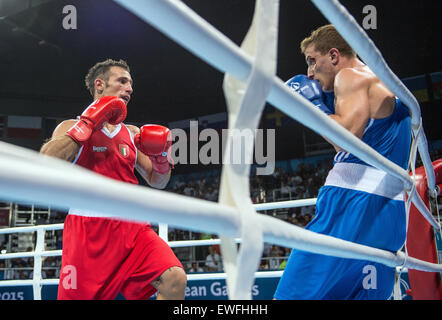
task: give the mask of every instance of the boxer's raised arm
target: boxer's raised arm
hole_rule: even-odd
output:
[[[81,115],[79,120],[68,120],[64,121],[55,129],[51,138],[48,142],[43,145],[40,151],[41,153],[69,161],[73,161],[79,149],[90,137],[93,131],[101,129],[106,122],[113,124],[120,124],[126,117],[127,112],[125,102],[119,98],[111,96],[106,96],[96,100],[85,109]]]

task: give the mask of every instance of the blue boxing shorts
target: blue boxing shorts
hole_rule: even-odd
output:
[[[328,175],[325,185],[320,190],[317,198],[316,209],[316,215],[306,228],[308,230],[376,248],[396,252],[402,247],[406,236],[406,218],[403,194],[403,185],[400,180],[372,167],[353,163],[337,163]],[[363,300],[387,300],[392,294],[395,278],[395,269],[378,263],[360,260],[339,258],[293,249],[274,296],[277,300],[338,300],[342,299]]]

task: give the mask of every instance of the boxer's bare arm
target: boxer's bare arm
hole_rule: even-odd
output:
[[[336,77],[335,82],[335,92],[336,96],[335,109],[335,114],[331,116],[333,119],[361,140],[370,115],[370,108],[368,96],[368,92],[370,85],[370,79],[363,73],[350,68],[346,68],[341,70]]]
[[[336,77],[335,82],[335,92],[336,96],[335,109],[335,114],[330,116],[336,121],[356,136],[361,139],[363,135],[370,114],[368,94],[369,86],[369,78],[363,73],[350,68],[347,68],[340,71]]]
[[[362,73],[349,68],[341,70],[336,77],[335,82],[335,94],[336,98],[335,103],[335,113],[329,116],[361,140],[370,114],[368,95],[369,85],[369,79]],[[337,152],[343,149],[328,140],[326,140],[332,144]]]
[[[40,153],[58,158],[72,162],[77,154],[79,150],[79,146],[73,139],[66,135],[66,131],[70,129],[78,120],[65,120],[57,126],[53,133],[51,138],[45,143],[43,145],[40,150]]]
[[[151,161],[148,156],[147,156],[137,149],[137,162],[135,167],[140,174],[146,181],[149,185],[155,188],[160,189],[165,188],[170,179],[170,173],[162,175],[158,173],[153,170]],[[140,130],[137,126],[127,125],[128,128],[132,133],[134,137]]]

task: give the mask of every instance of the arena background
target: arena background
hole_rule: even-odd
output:
[[[227,128],[225,103],[222,86],[224,75],[167,38],[162,34],[110,0],[0,0],[0,140],[37,150],[50,135],[57,124],[64,119],[75,118],[92,100],[84,85],[84,76],[94,63],[109,58],[126,60],[129,64],[134,82],[134,93],[128,108],[127,123],[137,124],[156,123],[175,128],[188,128],[189,120],[199,120],[200,129],[208,127],[218,129]],[[409,2],[394,0],[384,1],[344,0],[340,1],[361,25],[365,15],[362,9],[367,5],[373,5],[377,11],[376,28],[366,30],[393,71],[417,97],[421,105],[423,124],[431,152],[442,148],[442,67],[441,2],[425,0]],[[328,22],[310,1],[281,0],[277,74],[283,81],[295,74],[306,73],[305,61],[299,50],[299,42],[315,28]],[[276,159],[281,166],[318,156],[328,157],[334,152],[323,139],[268,104],[261,119],[261,128],[276,128]],[[255,0],[186,0],[185,3],[214,26],[239,45],[251,23]],[[187,164],[175,166],[174,176],[220,169],[220,165]],[[64,29],[63,24],[63,8],[68,5],[76,7],[76,29]],[[265,283],[270,288],[277,283]],[[26,292],[17,287],[18,292]],[[207,283],[207,292],[211,292]]]

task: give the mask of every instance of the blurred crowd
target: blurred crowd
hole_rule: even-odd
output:
[[[312,198],[316,197],[320,187],[324,184],[325,178],[333,163],[331,157],[314,162],[299,163],[295,169],[276,167],[272,175],[251,175],[250,182],[250,195],[253,203],[260,203]],[[169,184],[166,191],[216,202],[218,201],[221,172],[210,172],[191,176],[182,175],[174,177]],[[208,246],[197,246],[190,248],[173,248],[188,273],[197,272],[221,272],[223,269],[220,248],[218,244]],[[33,279],[33,257],[0,260],[0,280]],[[307,207],[270,210],[262,211],[260,213],[269,215],[300,227],[304,227],[315,217],[315,206],[305,206]],[[259,270],[282,270],[285,266],[291,249],[271,244],[265,243]],[[217,235],[177,229],[168,227],[168,241],[217,239]],[[45,257],[42,263],[42,278],[59,278],[61,264],[61,257]],[[47,223],[62,223],[66,214],[65,212],[55,212]],[[8,237],[2,237],[0,241],[0,253],[9,253]],[[51,249],[62,249],[62,230],[52,233],[55,238],[56,248]],[[432,160],[441,158],[441,150],[436,150],[431,153]],[[153,223],[152,227],[158,232],[158,226]],[[27,251],[33,251],[33,247],[29,247]],[[417,168],[421,165],[418,159]],[[442,208],[442,202],[440,197],[439,202]]]
[[[319,189],[324,182],[327,174],[332,165],[332,158],[327,158],[316,163],[300,163],[295,170],[284,169],[283,167],[276,167],[272,175],[251,175],[250,182],[250,194],[253,203],[260,203],[302,199],[316,197]],[[189,179],[188,177],[179,176],[170,183],[167,190],[171,192],[212,201],[218,201],[218,194],[220,187],[220,179],[221,173],[216,174],[212,173]],[[216,245],[197,247],[193,259],[187,262],[182,260],[187,272],[209,272],[214,271],[212,260],[218,261],[215,272],[223,270],[220,248]],[[315,206],[308,206],[304,207],[261,211],[261,213],[270,215],[301,227],[305,227],[313,218],[315,213]],[[274,270],[283,269],[290,253],[290,249],[275,245],[265,243],[259,270]],[[169,241],[216,239],[216,235],[203,233],[191,232],[183,230],[169,229]]]

